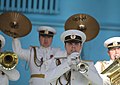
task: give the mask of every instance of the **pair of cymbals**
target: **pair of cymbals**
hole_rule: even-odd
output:
[[[92,17],[92,16],[85,14],[76,14],[71,16],[70,16],[65,23],[65,27],[64,25],[65,30],[69,30],[74,29],[79,30],[85,33],[86,35],[86,41],[92,40],[94,38],[98,35],[99,31],[99,25],[95,18]]]
[[[0,29],[1,31],[9,36],[14,37],[14,38],[26,36],[29,32],[30,34],[31,28],[32,30],[32,25],[29,19],[24,15],[20,13],[16,12],[4,12],[6,13],[2,13],[0,16]]]

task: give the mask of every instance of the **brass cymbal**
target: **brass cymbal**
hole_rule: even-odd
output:
[[[92,16],[85,14],[77,14],[73,15],[67,19],[67,21],[65,23],[64,29],[67,30],[69,30],[74,29],[79,30],[85,33],[86,35],[86,41],[88,41],[94,38],[98,35],[99,31],[99,25],[95,18],[92,17]]]
[[[16,12],[4,12],[6,13],[2,13],[0,16],[0,29],[1,31],[9,36],[16,38],[18,37],[22,37],[28,34],[28,32],[29,34],[32,28],[32,25],[29,19],[24,15],[20,13]]]

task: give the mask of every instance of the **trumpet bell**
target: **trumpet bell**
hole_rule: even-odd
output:
[[[77,66],[79,72],[82,73],[86,73],[88,71],[88,67],[89,67],[87,63],[83,62],[80,62]]]
[[[3,69],[8,70],[14,69],[18,63],[18,58],[16,54],[12,52],[2,52],[4,53],[0,53],[0,64],[2,65]]]

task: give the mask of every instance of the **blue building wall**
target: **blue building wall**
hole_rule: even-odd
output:
[[[64,30],[64,24],[65,22],[71,15],[79,13],[83,13],[88,14],[92,16],[97,20],[100,25],[100,30],[98,36],[92,40],[85,43],[84,46],[82,54],[82,58],[86,60],[92,60],[95,62],[98,60],[108,60],[109,58],[109,56],[107,54],[107,50],[103,45],[104,41],[108,38],[114,36],[120,36],[120,4],[119,6],[120,0],[60,0],[59,4],[60,6],[60,13],[56,15],[52,15],[44,14],[33,13],[29,14],[30,13],[23,13],[31,20],[32,24],[32,30],[28,35],[21,38],[22,47],[25,48],[29,48],[30,45],[37,46],[39,46],[38,35],[37,31],[38,26],[47,25],[53,26],[57,31],[57,33],[54,38],[52,45],[54,47],[59,47],[64,50],[64,45],[60,40],[60,36],[61,34]],[[17,69],[19,70],[21,76],[19,80],[17,81],[10,81],[10,85],[29,85],[30,72],[28,66],[24,60],[19,59],[19,62],[16,68]],[[11,45],[12,38],[0,32],[0,34],[2,34],[5,36],[6,40],[6,44],[4,48],[2,49],[5,50],[12,51],[12,43]]]

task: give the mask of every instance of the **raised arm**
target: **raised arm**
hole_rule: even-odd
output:
[[[13,50],[20,58],[25,60],[28,61],[30,56],[30,50],[28,49],[22,49],[20,40],[17,38],[13,38],[12,45]]]

